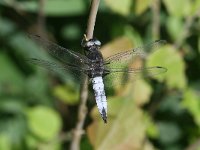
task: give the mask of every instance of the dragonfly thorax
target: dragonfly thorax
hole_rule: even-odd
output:
[[[88,75],[91,79],[92,78],[99,76],[103,76],[104,70],[104,64],[103,57],[100,51],[90,51],[86,56],[90,61],[88,73]]]
[[[85,40],[82,40],[81,46],[85,49],[83,50],[90,51],[96,51],[100,48],[101,44],[101,42],[95,38],[88,40],[83,39]]]

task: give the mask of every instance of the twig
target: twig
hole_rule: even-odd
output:
[[[93,37],[93,33],[95,24],[96,18],[97,13],[100,1],[101,0],[92,0],[91,9],[88,21],[86,33],[87,38],[90,39]]]
[[[46,35],[44,34],[46,33],[45,30],[45,17],[44,10],[45,0],[39,0],[39,4],[38,17],[37,21],[38,33],[37,34],[42,36],[44,39]]]
[[[88,91],[88,77],[86,77],[84,81],[84,83],[80,93],[80,104],[78,114],[78,119],[75,130],[74,129],[72,140],[70,147],[70,150],[79,150],[80,148],[80,143],[81,137],[83,133],[83,127],[87,112],[86,101],[87,103]],[[96,19],[96,17],[99,5],[100,0],[92,0],[90,13],[87,26],[86,35],[87,39],[91,39],[93,37],[93,33]]]
[[[153,21],[152,24],[152,35],[155,41],[156,40],[160,38],[160,0],[154,0],[152,4]]]

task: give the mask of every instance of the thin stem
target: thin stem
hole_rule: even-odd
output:
[[[154,0],[152,4],[153,21],[152,24],[152,35],[154,40],[156,40],[160,38],[160,0]]]
[[[93,33],[95,24],[96,18],[97,13],[100,1],[101,0],[92,0],[90,13],[87,26],[86,35],[87,38],[90,39],[93,37]]]
[[[45,16],[44,12],[45,0],[39,0],[39,5],[38,18],[37,22],[38,28],[38,34],[45,38],[46,35],[44,34],[46,33],[45,30]]]
[[[80,93],[80,104],[78,112],[78,119],[75,130],[74,129],[72,140],[70,147],[70,150],[80,150],[80,143],[82,134],[84,133],[83,128],[83,127],[87,112],[87,108],[86,106],[88,95],[88,77],[86,77],[84,81],[84,83]],[[91,39],[93,37],[93,33],[95,24],[96,18],[97,13],[100,1],[101,0],[92,0],[91,6],[90,13],[88,21],[86,33],[86,37],[87,39]]]

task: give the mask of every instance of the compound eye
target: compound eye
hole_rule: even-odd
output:
[[[94,42],[90,41],[89,40],[86,44],[87,47],[90,47],[94,45]]]
[[[95,45],[100,46],[101,46],[101,42],[99,40],[95,40],[94,44],[95,42]]]

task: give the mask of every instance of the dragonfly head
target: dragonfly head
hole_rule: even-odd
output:
[[[82,40],[81,45],[84,49],[84,50],[91,51],[99,49],[101,45],[101,42],[95,38],[88,40],[84,39]]]

